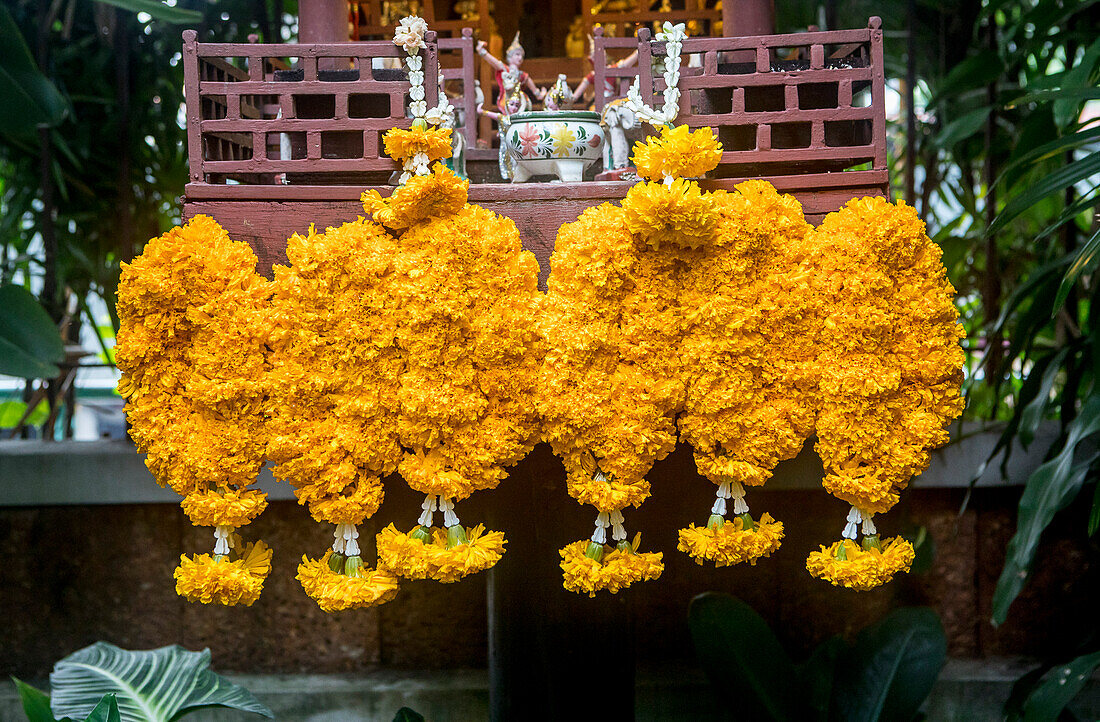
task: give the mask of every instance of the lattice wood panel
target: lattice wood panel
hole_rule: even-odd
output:
[[[397,164],[384,154],[380,136],[391,127],[409,127],[406,110],[410,86],[400,65],[405,51],[388,41],[329,44],[257,44],[197,43],[195,31],[184,32],[185,96],[187,107],[190,185],[220,185],[229,182],[271,184],[298,182],[320,185],[370,180],[369,173],[384,175],[397,169]],[[435,34],[429,31],[424,57],[425,95],[430,105],[437,96],[438,57]],[[294,58],[289,70],[274,69],[286,57]],[[380,59],[392,68],[378,67]]]
[[[720,178],[829,175],[831,183],[887,187],[883,50],[880,18],[872,18],[864,29],[747,37],[689,38],[684,41],[679,122],[692,127],[713,127],[724,145],[722,163],[713,175]],[[664,44],[651,40],[651,32],[645,27],[637,33],[638,62],[634,68],[605,69],[602,55],[607,49],[628,47],[621,40],[597,37],[596,87],[602,87],[605,78],[640,79],[641,96],[649,104],[660,103],[665,81],[652,71],[652,60],[664,55]],[[820,186],[823,180],[806,177],[801,183]],[[692,54],[699,60],[699,67],[688,67]]]

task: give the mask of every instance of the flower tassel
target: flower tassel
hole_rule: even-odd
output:
[[[333,547],[317,560],[311,560],[304,556],[298,568],[297,578],[308,595],[315,600],[324,612],[333,612],[381,605],[393,599],[399,591],[398,577],[381,565],[373,570],[363,565],[358,539],[359,534],[355,524],[345,523],[336,525]]]
[[[709,561],[720,567],[746,562],[754,566],[758,559],[769,556],[779,548],[783,535],[783,525],[765,512],[758,521],[751,516],[745,497],[745,490],[740,482],[731,479],[722,482],[719,486],[716,500],[707,523],[704,527],[697,527],[693,524],[679,531],[678,549],[690,555],[699,564]],[[727,501],[733,499],[734,520],[726,520]]]
[[[380,563],[401,577],[414,580],[430,579],[444,583],[455,582],[470,574],[493,567],[503,555],[506,541],[502,532],[486,532],[483,524],[470,528],[464,527],[455,512],[453,499],[429,494],[421,506],[423,510],[416,527],[407,533],[400,532],[391,524],[380,532],[376,538]],[[443,511],[444,519],[443,528],[433,526],[435,510]]]
[[[645,553],[639,552],[641,533],[636,534],[633,542],[628,542],[621,509],[609,512],[599,512],[595,524],[595,530],[590,540],[581,540],[568,545],[559,551],[562,557],[563,585],[566,590],[595,597],[597,591],[607,590],[614,594],[636,582],[658,579],[663,571],[663,552]],[[606,531],[610,526],[615,546],[611,547],[606,544]]]
[[[861,591],[869,590],[884,584],[899,572],[908,572],[914,559],[914,549],[907,540],[897,537],[883,541],[879,536],[870,511],[851,506],[841,540],[827,547],[822,545],[819,551],[810,553],[806,563],[807,569],[813,576],[830,582],[835,586],[841,586]],[[861,522],[863,537],[861,544],[856,542]]]

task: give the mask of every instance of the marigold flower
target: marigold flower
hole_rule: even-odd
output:
[[[267,506],[266,494],[258,489],[243,489],[222,491],[211,490],[191,493],[182,500],[181,506],[194,526],[229,526],[234,528],[244,526],[261,513]]]
[[[697,527],[693,524],[679,531],[678,550],[689,554],[701,566],[705,560],[714,562],[717,567],[728,566],[748,561],[753,567],[758,559],[769,556],[779,548],[783,535],[783,524],[774,520],[768,513],[764,513],[751,530],[745,530],[742,518],[736,517],[717,527]]]
[[[646,141],[635,143],[632,159],[640,176],[651,181],[663,181],[666,177],[677,178],[693,178],[700,177],[717,167],[721,159],[722,147],[711,128],[701,128],[693,132],[685,124],[672,128],[662,127],[658,135],[650,136]]]
[[[409,129],[390,128],[383,136],[384,147],[386,154],[400,162],[414,157],[419,154],[424,154],[430,163],[450,157],[452,153],[451,138],[451,129],[422,127],[414,127]]]
[[[395,189],[388,199],[383,199],[377,190],[365,191],[361,198],[365,211],[377,221],[389,228],[399,230],[431,218],[446,218],[459,212],[466,203],[469,181],[457,177],[452,171],[441,164],[435,164],[432,174],[411,177],[406,184]]]
[[[636,582],[658,579],[663,571],[663,552],[642,553],[632,548],[628,550],[605,550],[602,560],[598,561],[586,556],[589,540],[581,540],[566,546],[559,552],[562,558],[563,585],[566,590],[595,597],[597,591],[607,590],[614,594]]]
[[[810,553],[805,566],[813,576],[830,582],[835,586],[842,586],[861,591],[869,590],[883,584],[899,572],[908,572],[914,559],[913,546],[903,538],[898,537],[882,542],[882,549],[873,547],[866,549],[852,540],[842,540],[827,547],[822,545],[819,551]],[[837,553],[843,546],[845,558],[838,558]]]
[[[484,524],[465,529],[467,542],[448,548],[447,530],[432,527],[432,541],[427,543],[399,531],[391,524],[377,535],[378,554],[381,565],[408,579],[431,579],[445,583],[455,582],[469,574],[479,572],[492,567],[503,556],[505,540],[502,532],[485,532]]]
[[[191,558],[181,554],[181,561],[174,573],[177,593],[192,602],[207,604],[216,603],[228,606],[238,605],[251,606],[259,596],[263,587],[263,583],[271,568],[270,561],[273,552],[261,541],[245,546],[240,558],[233,562],[224,558],[216,560],[209,554],[195,555]]]
[[[538,264],[532,253],[523,250],[515,223],[477,206],[466,205],[452,215],[415,224],[402,234],[399,254],[394,258],[390,303],[396,323],[394,342],[405,360],[395,392],[399,412],[395,428],[406,451],[398,469],[408,484],[420,492],[461,500],[478,490],[495,488],[505,474],[504,470],[524,457],[540,437],[535,401],[543,341],[537,324],[542,296],[537,287]]]
[[[307,594],[316,601],[321,610],[329,613],[381,605],[393,599],[399,591],[399,580],[389,571],[381,567],[375,570],[363,568],[359,577],[349,576],[330,570],[329,559],[333,552],[329,549],[321,559],[311,560],[304,556],[296,577]]]
[[[661,244],[676,244],[692,248],[698,248],[709,242],[715,235],[720,216],[712,195],[701,192],[697,183],[678,179],[667,185],[655,182],[637,184],[631,188],[622,203],[628,230],[657,250]]]

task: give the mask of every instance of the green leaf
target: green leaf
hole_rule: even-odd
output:
[[[695,597],[689,606],[689,624],[697,656],[704,670],[722,699],[730,699],[739,717],[746,719],[798,720],[806,718],[801,696],[791,694],[791,682],[797,675],[796,668],[768,625],[749,605],[729,595],[709,592]]]
[[[12,676],[11,678],[16,686],[24,712],[29,722],[56,722],[50,708],[50,697],[45,693],[31,686]]]
[[[136,13],[146,13],[154,19],[173,24],[196,24],[202,21],[202,12],[167,6],[158,0],[95,0],[98,2]]]
[[[903,608],[895,611],[879,622],[861,631],[853,647],[841,659],[838,667],[845,671],[836,678],[831,719],[849,721],[911,722],[930,692],[946,660],[946,638],[938,616],[928,608]]]
[[[37,125],[55,126],[61,123],[68,111],[68,105],[64,97],[47,77],[39,70],[23,37],[11,14],[4,5],[0,5],[0,97],[3,101],[0,105],[0,133],[27,141],[35,139]]]
[[[424,722],[425,718],[421,715],[408,707],[403,707],[399,709],[394,718],[394,722]]]
[[[798,666],[798,677],[801,682],[801,689],[805,691],[808,706],[813,710],[815,719],[827,720],[837,667],[838,660],[848,647],[840,637],[832,637],[819,645],[805,662]]]
[[[1005,69],[1005,60],[997,53],[988,49],[983,49],[977,54],[962,61],[951,70],[937,89],[928,105],[933,107],[946,99],[974,89],[983,88],[1001,76]]]
[[[1038,181],[1022,193],[1012,198],[999,213],[987,231],[987,235],[991,235],[999,230],[1012,220],[1044,198],[1054,193],[1100,172],[1100,153],[1095,153],[1068,164]]]
[[[121,722],[120,712],[115,694],[106,694],[100,701],[85,720],[84,722]]]
[[[2,401],[0,405],[0,429],[10,429],[15,427],[24,416],[28,405],[20,401]],[[48,403],[44,400],[38,403],[34,411],[30,414],[25,423],[31,426],[38,426],[45,422],[49,412]]]
[[[220,706],[272,717],[272,713],[246,690],[209,670],[210,651],[190,652],[177,645],[146,651],[127,651],[101,641],[75,653],[58,662],[50,676],[52,695],[51,705],[54,714],[82,717],[90,713],[105,693],[116,694],[122,721],[169,722],[187,711],[201,707]]]
[[[1011,109],[1021,104],[1036,102],[1048,102],[1068,99],[1079,100],[1086,100],[1100,98],[1100,89],[1092,88],[1063,88],[1035,91],[1012,99],[1005,104],[1006,108]]]
[[[1088,534],[1091,536],[1095,535],[1100,526],[1100,482],[1094,486],[1094,491],[1088,526]]]
[[[1097,94],[1090,97],[1100,97],[1100,89],[1095,88],[1095,80],[1094,70],[1100,57],[1100,39],[1097,39],[1086,49],[1081,60],[1066,73],[1062,85],[1064,90],[1090,90]],[[1082,98],[1062,98],[1054,102],[1054,112],[1055,122],[1060,128],[1076,121],[1080,113]]]
[[[1017,435],[1025,448],[1031,444],[1034,439],[1034,435],[1045,415],[1050,402],[1050,394],[1057,376],[1062,369],[1062,363],[1068,353],[1069,348],[1063,348],[1056,353],[1041,360],[1042,368],[1038,364],[1032,370],[1029,376],[1040,374],[1040,383],[1033,397],[1021,411]]]
[[[0,374],[30,378],[52,378],[61,373],[55,364],[64,359],[64,345],[54,323],[32,294],[20,286],[10,285],[0,286],[0,306],[4,311],[0,316]]]
[[[1030,145],[1019,147],[1024,153],[1017,158],[1014,154],[1006,165],[997,181],[998,184],[1009,174],[1021,167],[1031,165],[1038,161],[1055,156],[1069,150],[1094,141],[1100,137],[1100,127],[1095,127],[1058,137],[1051,141],[1035,146]]]
[[[1051,312],[1051,319],[1060,310],[1074,285],[1082,274],[1091,273],[1100,259],[1100,229],[1088,239],[1075,255],[1063,278]]]
[[[972,136],[983,128],[990,114],[992,109],[988,106],[964,114],[950,122],[934,137],[934,144],[941,148],[950,148],[959,142]]]
[[[1008,545],[1006,561],[993,594],[993,622],[999,625],[1006,619],[1009,608],[1026,584],[1041,535],[1058,511],[1066,507],[1077,495],[1091,467],[1092,458],[1074,465],[1074,453],[1079,442],[1100,430],[1100,393],[1090,396],[1078,416],[1068,424],[1066,440],[1060,452],[1042,465],[1028,478],[1020,501],[1016,532]]]
[[[1100,651],[1081,656],[1064,665],[1056,667],[1049,671],[1028,697],[1023,706],[1023,718],[1029,722],[1055,722],[1068,705],[1084,687],[1094,671],[1100,664]]]

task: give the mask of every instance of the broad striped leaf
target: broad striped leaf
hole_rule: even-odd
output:
[[[122,722],[169,722],[188,710],[202,707],[224,706],[273,718],[271,711],[256,700],[250,692],[209,670],[210,651],[192,652],[177,645],[146,651],[127,651],[100,641],[75,653],[58,662],[50,676],[52,712],[57,717],[69,716],[80,720],[89,715],[105,694],[115,694]]]

